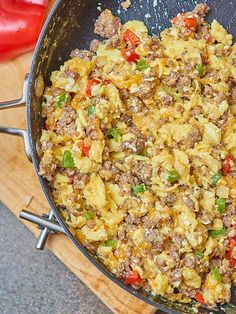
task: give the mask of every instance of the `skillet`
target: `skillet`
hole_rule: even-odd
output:
[[[69,59],[70,52],[75,48],[88,49],[90,41],[96,37],[93,32],[94,21],[105,7],[109,9],[124,22],[133,19],[143,20],[152,34],[159,34],[161,31],[170,26],[170,19],[183,11],[190,11],[198,3],[205,3],[209,4],[211,11],[207,18],[209,22],[215,17],[236,39],[236,0],[134,0],[131,8],[126,11],[120,8],[121,0],[104,0],[100,2],[96,0],[58,0],[55,5],[45,24],[36,47],[32,64],[29,76],[25,80],[22,99],[0,104],[0,109],[22,105],[25,101],[27,105],[27,131],[0,126],[0,133],[4,133],[23,136],[28,158],[32,160],[37,174],[39,170],[39,157],[37,151],[37,147],[44,121],[41,117],[41,105],[44,86],[49,86],[49,80],[51,72],[58,69],[63,62]],[[167,301],[162,297],[158,296],[154,296],[141,289],[139,291],[127,286],[106,270],[104,266],[98,259],[82,246],[70,232],[64,222],[59,210],[54,205],[50,189],[46,180],[39,176],[38,177],[49,204],[56,218],[64,231],[71,239],[82,253],[101,271],[108,277],[128,292],[134,295],[144,301],[167,313],[193,313],[192,304],[188,305]],[[200,309],[200,313],[236,313],[235,301],[235,286],[233,292],[232,304],[220,306],[212,312],[206,309]]]

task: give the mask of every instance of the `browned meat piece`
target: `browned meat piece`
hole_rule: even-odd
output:
[[[160,225],[161,221],[162,220],[158,217],[154,215],[155,216],[150,217],[148,216],[144,216],[142,219],[144,225],[147,229],[156,228]]]
[[[196,127],[195,126],[188,136],[188,147],[190,148],[194,148],[195,144],[201,141],[202,139],[202,133],[200,129]]]
[[[40,165],[40,169],[39,174],[40,175],[45,178],[49,181],[52,181],[54,177],[56,168],[57,168],[57,165],[56,164],[51,162],[51,163],[46,165],[41,161]]]
[[[179,113],[183,114],[185,110],[183,107],[184,106],[178,105],[177,108],[176,108]]]
[[[42,107],[42,117],[47,117],[51,115],[55,109],[55,102],[53,101],[49,101],[51,102],[45,102]],[[49,91],[48,89],[49,96],[50,95],[54,97],[60,96],[60,95],[62,92],[63,91],[59,88],[52,87]]]
[[[236,86],[235,86],[231,89],[230,93],[233,101],[235,102],[236,100]]]
[[[113,36],[108,40],[107,45],[108,48],[117,48],[122,42],[122,36],[120,35],[115,35]]]
[[[142,100],[137,97],[133,96],[132,96],[126,100],[126,105],[127,109],[131,111],[132,113],[136,113],[141,112],[143,111],[144,105],[142,101]]]
[[[92,229],[96,226],[96,222],[92,220],[90,220],[86,222],[86,226],[91,229]]]
[[[108,160],[104,162],[103,166],[106,170],[110,170],[112,166],[112,165],[111,161],[108,161]]]
[[[235,86],[233,87],[232,88],[230,92],[231,96],[235,102],[236,100],[236,86]]]
[[[187,255],[186,255],[183,260],[183,264],[184,262],[183,266],[185,266],[189,267],[194,268],[196,263],[196,259],[194,255],[189,255],[191,254]]]
[[[97,140],[98,138],[98,132],[95,126],[93,125],[89,125],[86,129],[86,135],[93,140]]]
[[[202,24],[204,25],[199,26],[197,30],[196,37],[197,39],[201,39],[205,40],[209,43],[214,43],[215,41],[214,37],[210,34],[210,26],[206,23]]]
[[[119,91],[121,99],[125,101],[126,100],[130,98],[130,91],[127,89],[123,89],[119,90]]]
[[[119,181],[120,185],[122,186],[126,184],[129,184],[133,186],[138,184],[138,180],[137,177],[136,177],[129,171],[125,173],[124,173],[120,176]],[[125,204],[124,205],[125,207]]]
[[[214,93],[214,89],[209,85],[205,85],[204,88],[204,94],[206,95],[210,95],[211,97]]]
[[[190,13],[198,15],[200,17],[204,18],[210,10],[209,6],[206,4],[197,4],[193,11],[191,12]]]
[[[177,89],[181,92],[187,92],[191,86],[192,82],[191,78],[187,75],[186,76],[182,76],[178,79],[177,84]]]
[[[144,241],[148,242],[152,244],[153,248],[160,252],[163,250],[166,239],[165,235],[159,234],[157,229],[146,229],[144,232]]]
[[[215,99],[217,104],[219,104],[223,102],[225,100],[226,100],[227,97],[226,96],[224,93],[218,92],[217,94],[216,92]]]
[[[193,70],[195,66],[193,63],[187,62],[184,66],[184,71],[188,72],[193,71]]]
[[[79,175],[72,176],[74,186],[79,189],[83,189],[86,184],[87,184],[89,180],[89,176],[86,174],[77,174]]]
[[[220,120],[219,120],[215,123],[218,127],[222,129],[223,128],[228,125],[228,123],[229,111],[226,111],[220,118]]]
[[[176,266],[174,267],[178,267],[180,260],[179,248],[174,245],[171,245],[169,253],[170,258],[172,261],[172,263]]]
[[[196,289],[186,288],[182,289],[183,288],[179,289],[179,292],[183,294],[184,296],[189,297],[194,299],[197,292],[200,292]],[[203,313],[205,313],[204,310]]]
[[[173,232],[172,240],[173,238],[173,242],[176,243],[174,244],[180,248],[182,247],[183,243],[183,237],[178,234],[174,233]]]
[[[160,41],[159,37],[156,36],[152,36],[151,41],[151,50],[155,51],[159,49],[160,45]]]
[[[188,196],[184,196],[183,199],[184,202],[187,207],[193,211],[195,211],[195,205],[192,199]]]
[[[76,114],[73,108],[69,107],[65,107],[62,115],[59,119],[56,126],[56,132],[63,135],[66,134],[74,134],[76,131],[75,118],[76,120]]]
[[[130,116],[126,114],[121,114],[120,119],[123,123],[124,122],[128,125],[130,125],[132,122],[132,116]]]
[[[197,116],[201,114],[202,108],[200,106],[196,106],[192,108],[191,113],[191,114],[193,117]]]
[[[167,205],[169,207],[173,207],[177,199],[177,196],[173,193],[171,193],[167,195],[164,199],[165,205]]]
[[[91,51],[83,50],[76,49],[72,51],[70,55],[71,59],[72,58],[78,57],[87,61],[90,61],[92,59],[93,55],[93,53]]]
[[[162,258],[157,257],[155,260],[155,263],[158,269],[159,270],[163,272],[165,271],[166,263],[164,259]]]
[[[140,84],[139,90],[136,94],[140,99],[144,99],[144,100],[148,98],[153,94],[154,90],[156,84],[155,81],[144,81],[144,82],[141,86]]]
[[[170,75],[166,77],[166,82],[167,86],[171,87],[175,87],[177,86],[177,82],[180,76],[181,75],[177,72],[173,71]]]
[[[168,95],[161,98],[161,100],[162,104],[167,107],[173,105],[174,103],[174,98],[170,95]]]
[[[136,164],[132,170],[132,173],[144,183],[146,184],[144,185],[151,185],[151,184],[152,166],[141,162],[140,162]]]
[[[209,225],[213,222],[214,218],[214,214],[210,212],[204,211],[200,211],[198,214],[198,218],[199,218],[201,223],[205,225]]]
[[[131,217],[133,216],[129,215],[125,218],[125,222],[128,224],[130,224],[139,225],[140,223],[140,218],[136,217]]]
[[[124,240],[126,236],[126,234],[124,226],[123,225],[120,229],[119,227],[118,233],[118,237],[120,240]]]
[[[129,131],[135,135],[139,138],[146,140],[146,136],[143,134],[142,133],[139,128],[135,125],[133,124],[129,127]]]
[[[53,145],[53,143],[49,141],[49,142],[44,141],[43,143],[42,141],[41,148],[44,152],[45,151],[49,149],[52,149]]]
[[[181,269],[174,269],[171,273],[170,278],[171,276],[171,280],[175,286],[178,286],[181,282],[182,278],[182,274]]]
[[[63,73],[64,77],[69,77],[74,79],[75,80],[79,78],[79,74],[75,72],[69,70],[65,70]]]
[[[223,222],[226,227],[229,228],[235,225],[236,223],[236,206],[232,204],[231,204],[227,206],[227,210],[226,211],[223,215]]]
[[[96,53],[99,45],[100,45],[101,42],[99,40],[95,39],[91,41],[90,46],[90,51],[94,53]]]
[[[227,233],[228,237],[231,238],[235,237],[236,235],[236,228],[232,227],[230,228],[228,228]]]
[[[127,141],[122,142],[121,145],[121,150],[127,153],[134,154],[136,154],[141,153],[145,146],[145,140],[141,138],[139,138],[139,139]]]
[[[229,83],[230,88],[229,93],[229,98],[228,100],[230,104],[235,104],[236,102],[236,82],[234,80],[230,80]]]
[[[106,10],[102,12],[98,18],[95,23],[95,27],[94,32],[99,35],[106,38],[110,38],[113,36],[118,34],[121,28],[121,24],[120,20],[111,13],[111,11],[106,9]]]

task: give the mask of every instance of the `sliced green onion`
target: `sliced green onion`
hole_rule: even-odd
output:
[[[195,256],[197,256],[199,258],[203,258],[204,257],[204,253],[199,251],[197,251],[195,252]]]
[[[84,219],[85,217],[87,221],[90,220],[94,219],[95,217],[95,216],[94,212],[89,211],[83,214]]]
[[[218,200],[217,198],[216,204],[216,208],[218,212],[223,213],[226,207],[226,199],[224,198],[219,198]]]
[[[62,163],[63,167],[68,168],[73,168],[75,167],[75,163],[72,155],[70,151],[69,150],[65,150],[63,156],[63,158]]]
[[[65,93],[60,96],[58,101],[57,102],[56,107],[58,108],[62,108],[62,102],[66,102],[67,100],[67,96]]]
[[[219,237],[221,236],[225,236],[227,233],[227,228],[225,227],[221,228],[223,229],[215,230],[208,230],[209,235],[213,238]]]
[[[196,67],[196,69],[198,72],[199,77],[202,78],[204,75],[204,66],[201,64],[197,64]]]
[[[149,66],[145,58],[143,58],[138,61],[137,62],[137,68],[139,71],[143,71],[149,68]]]
[[[95,106],[91,104],[90,106],[89,104],[88,111],[88,115],[90,116],[95,115],[96,111],[96,110]]]
[[[104,246],[108,247],[112,247],[110,248],[115,249],[117,245],[117,241],[115,240],[109,240],[105,242],[104,245]]]
[[[107,135],[112,138],[113,138],[117,141],[120,135],[120,133],[118,129],[116,128],[112,128],[108,130]]]
[[[213,175],[210,180],[210,184],[212,187],[216,186],[219,180],[220,180],[222,176],[220,173],[216,173],[218,174]]]
[[[132,187],[133,192],[136,196],[140,193],[142,193],[146,191],[146,187],[143,183],[139,185],[137,185]]]
[[[213,268],[212,271],[212,273],[216,281],[219,283],[222,281],[222,276],[219,271],[218,268]]]
[[[171,183],[178,181],[181,177],[179,173],[175,170],[173,171],[169,171],[167,176],[167,180]]]

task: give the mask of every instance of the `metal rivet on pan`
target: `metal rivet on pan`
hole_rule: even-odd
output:
[[[35,83],[35,93],[37,97],[41,97],[43,95],[44,91],[44,83],[43,76],[41,75],[39,75],[36,80]]]

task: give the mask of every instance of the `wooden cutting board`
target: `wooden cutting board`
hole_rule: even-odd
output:
[[[22,139],[6,135],[0,134],[0,199],[17,217],[22,209],[26,209],[40,215],[49,211],[49,206],[43,194],[36,176],[33,166],[27,159],[25,155]],[[47,243],[47,247],[77,276],[115,313],[154,313],[155,309],[127,293],[107,278],[99,271],[83,256],[72,242],[65,235],[59,234],[49,236]],[[32,53],[28,53],[8,62],[0,63],[0,102],[21,97],[22,84],[25,74],[28,73],[32,58]],[[19,108],[0,111],[0,124],[22,128],[26,127],[26,112],[25,108]],[[22,221],[33,233],[36,237],[40,232],[36,225],[25,221]],[[9,225],[9,233],[11,228]]]

